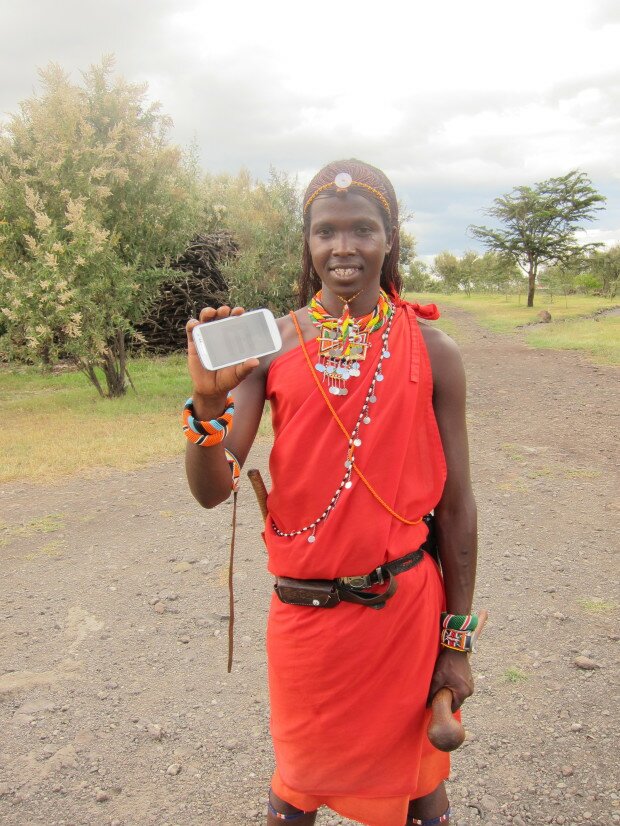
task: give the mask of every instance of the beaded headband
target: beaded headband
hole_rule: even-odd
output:
[[[322,192],[332,187],[336,188],[337,192],[344,194],[352,186],[360,187],[370,192],[378,199],[391,220],[391,212],[388,200],[380,191],[368,184],[359,181],[353,180],[351,175],[346,172],[340,172],[335,176],[334,181],[322,185],[315,190],[305,203],[303,211],[304,215],[316,197]]]

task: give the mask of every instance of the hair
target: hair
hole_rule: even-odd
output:
[[[329,163],[314,176],[307,188],[303,200],[304,206],[316,190],[332,182],[338,173],[345,172],[352,176],[353,181],[358,181],[379,191],[387,200],[390,210],[389,215],[383,203],[366,188],[351,186],[351,190],[376,204],[380,209],[387,237],[393,239],[390,251],[386,256],[382,266],[380,284],[386,293],[398,300],[402,286],[402,280],[399,270],[399,229],[398,204],[393,186],[385,174],[379,169],[356,159],[349,159]],[[312,203],[304,215],[304,232],[302,266],[302,271],[298,282],[300,307],[305,306],[312,295],[321,288],[321,282],[313,267],[308,241],[308,235]]]

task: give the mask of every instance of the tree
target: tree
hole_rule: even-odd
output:
[[[600,280],[602,293],[610,298],[614,298],[616,295],[620,278],[620,244],[617,244],[605,250],[594,251],[591,255],[588,261],[592,275]]]
[[[300,198],[296,181],[272,168],[267,182],[253,181],[246,170],[235,176],[208,177],[206,181],[207,212],[212,218],[211,229],[227,228],[239,246],[239,254],[222,266],[222,273],[229,286],[231,302],[247,308],[267,307],[275,313],[283,313],[294,304],[302,252],[303,230]]]
[[[1,347],[10,356],[48,364],[62,356],[75,362],[102,395],[116,396],[124,394],[128,378],[126,344],[162,280],[172,276],[164,264],[183,249],[199,227],[198,169],[192,158],[166,142],[171,120],[159,112],[159,104],[146,103],[146,86],[112,78],[113,60],[107,58],[83,74],[83,85],[74,84],[58,65],[52,64],[40,72],[43,93],[24,101],[0,134],[0,268],[3,276],[0,288],[0,308],[6,327]],[[103,370],[106,392],[97,369]]]
[[[455,255],[447,251],[442,251],[435,256],[433,267],[433,272],[436,277],[440,279],[443,291],[448,293],[457,291],[459,288],[460,275],[459,268],[459,260]]]
[[[485,244],[488,249],[510,256],[528,274],[528,307],[533,306],[537,275],[540,265],[567,264],[573,256],[582,254],[584,249],[593,249],[596,244],[580,245],[575,238],[575,232],[580,229],[583,222],[593,220],[595,212],[601,209],[605,198],[596,191],[585,173],[574,170],[565,175],[536,183],[533,187],[525,186],[516,187],[511,193],[495,198],[493,207],[486,210],[487,214],[496,219],[504,227],[499,229],[473,225],[469,227],[470,233]]]

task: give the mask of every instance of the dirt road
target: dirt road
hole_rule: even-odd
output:
[[[14,484],[0,488],[0,570],[2,574],[0,605],[0,822],[7,825],[156,824],[227,826],[264,822],[265,795],[272,767],[263,642],[270,583],[259,533],[259,514],[247,481],[240,496],[235,667],[226,675],[226,564],[231,506],[206,513],[189,497],[184,478],[179,439],[179,460],[131,473],[112,473],[41,488]],[[482,332],[468,316],[452,309],[468,372],[473,475],[480,514],[480,562],[476,606],[488,608],[492,615],[474,663],[478,691],[466,707],[467,742],[454,758],[450,792],[456,825],[620,823],[617,722],[619,661],[617,527],[620,504],[614,454],[617,370],[592,365],[576,354],[528,350],[516,339]],[[257,444],[250,464],[266,469],[268,443]],[[328,812],[320,813],[321,826],[346,822]]]

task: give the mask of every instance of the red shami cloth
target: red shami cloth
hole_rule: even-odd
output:
[[[449,756],[434,749],[426,736],[428,713],[426,699],[438,651],[439,617],[444,601],[442,581],[435,562],[427,554],[419,565],[397,577],[398,591],[381,610],[344,602],[330,610],[287,605],[272,597],[267,636],[272,735],[276,760],[273,788],[277,796],[306,811],[325,804],[336,812],[370,826],[404,826],[409,800],[430,793],[449,773]],[[269,514],[264,533],[271,573],[306,579],[360,575],[420,547],[428,531],[423,521],[411,527],[395,519],[375,500],[354,473],[352,489],[345,490],[328,518],[317,527],[315,543],[307,543],[309,532],[293,537],[279,537],[272,528],[293,532],[315,520],[327,506],[344,475],[348,443],[330,413],[305,360],[300,346],[273,361],[268,375],[267,395],[271,402],[275,439],[270,461],[273,488],[268,498]],[[397,306],[389,341],[390,357],[383,361],[384,381],[376,383],[376,403],[369,406],[370,424],[360,427],[361,446],[356,449],[356,462],[379,495],[398,513],[411,521],[429,512],[440,499],[447,469],[432,405],[432,373],[413,305]],[[368,357],[361,365],[361,376],[347,381],[348,396],[329,398],[349,433],[357,420],[380,355],[382,331],[372,334]],[[318,360],[316,340],[306,345],[313,364]]]

